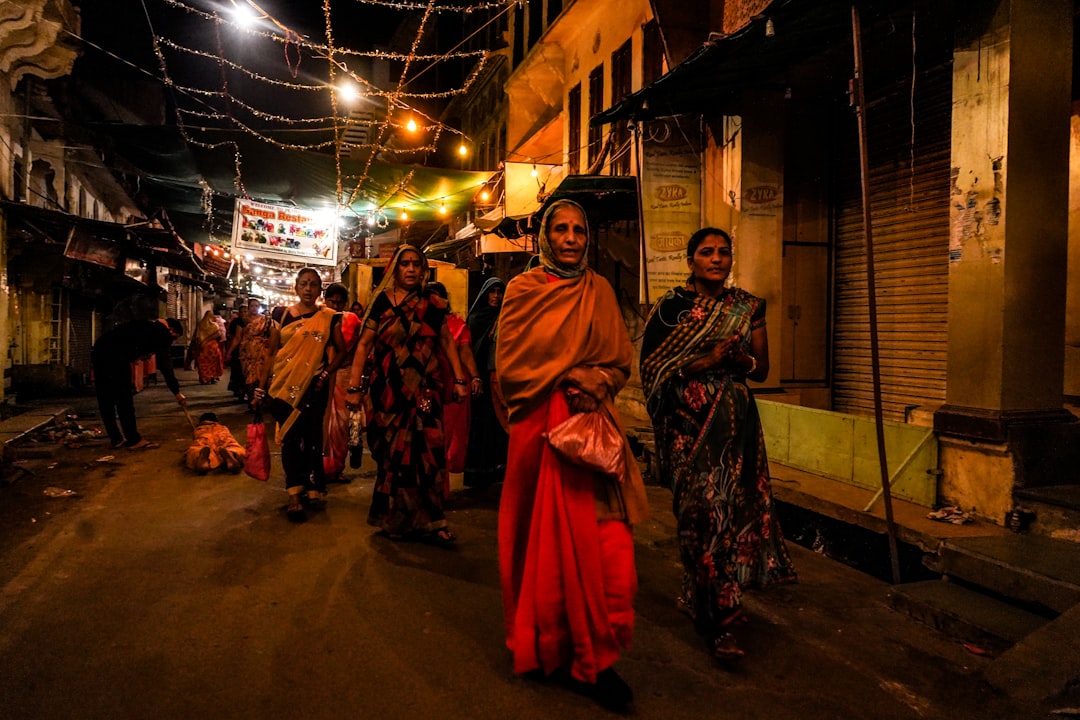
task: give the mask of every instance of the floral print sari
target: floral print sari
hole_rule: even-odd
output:
[[[397,306],[381,291],[372,304],[364,326],[375,330],[369,395],[372,410],[367,429],[367,441],[378,470],[368,522],[393,535],[434,532],[447,526],[442,504],[448,479],[446,463],[442,403],[442,382],[437,354],[443,324],[446,320],[449,305],[440,297],[422,289],[410,293]]]
[[[718,368],[685,379],[679,371],[736,332],[749,349],[751,331],[765,326],[765,301],[735,287],[713,299],[679,287],[666,294],[650,313],[642,345],[641,374],[648,408],[653,424],[661,476],[671,478],[681,560],[685,570],[680,606],[693,617],[700,632],[717,638],[739,607],[742,589],[792,581],[796,578],[774,511],[763,433],[753,397],[743,376]]]

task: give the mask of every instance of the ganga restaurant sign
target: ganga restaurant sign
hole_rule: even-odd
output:
[[[673,287],[684,285],[687,277],[686,248],[690,235],[700,227],[701,218],[700,199],[700,152],[687,143],[683,134],[650,122],[644,139],[641,178],[641,196],[644,240],[641,297],[641,303],[654,303]]]
[[[321,213],[288,206],[277,206],[237,198],[235,205],[232,238],[233,252],[309,265],[336,265],[337,257],[336,227],[333,213]]]

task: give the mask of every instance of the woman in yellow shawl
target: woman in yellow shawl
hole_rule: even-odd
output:
[[[319,273],[314,268],[303,268],[296,274],[295,289],[299,301],[288,307],[277,307],[273,309],[269,348],[272,362],[267,364],[253,402],[257,409],[266,404],[277,425],[275,441],[281,445],[283,466],[289,499],[287,514],[297,520],[304,512],[304,499],[314,510],[323,507],[326,495],[326,482],[323,465],[323,421],[329,394],[328,379],[343,360],[345,345],[340,326],[340,312],[316,305],[323,289]],[[334,346],[333,360],[328,360],[327,346]]]

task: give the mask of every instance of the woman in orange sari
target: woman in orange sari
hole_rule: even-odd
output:
[[[208,310],[198,324],[192,338],[189,353],[197,369],[200,384],[207,384],[216,382],[221,376],[224,370],[222,346],[225,336],[212,311]]]
[[[634,619],[632,603],[637,587],[631,526],[647,518],[647,501],[641,476],[623,436],[623,456],[629,460],[624,477],[612,478],[563,461],[545,440],[546,433],[577,412],[600,411],[622,429],[613,399],[629,378],[632,352],[630,340],[613,290],[605,280],[587,267],[588,227],[583,209],[571,201],[557,201],[545,212],[540,231],[541,266],[515,277],[508,285],[500,314],[495,367],[509,411],[510,429],[508,456],[499,514],[499,556],[508,649],[512,652],[515,672],[568,672],[571,679],[584,684],[603,707],[622,712],[632,703],[632,691],[611,666],[630,643]]]

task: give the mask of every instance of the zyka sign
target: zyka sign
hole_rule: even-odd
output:
[[[335,265],[337,261],[337,248],[336,225],[333,214],[254,202],[237,198],[235,207],[232,236],[232,245],[235,253],[282,260],[311,265]]]

